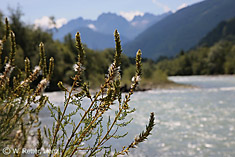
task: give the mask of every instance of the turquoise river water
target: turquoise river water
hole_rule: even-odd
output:
[[[136,108],[136,112],[135,112],[129,116],[134,118],[133,123],[124,128],[124,132],[130,132],[125,138],[111,141],[110,142],[117,150],[121,149],[123,145],[127,145],[132,142],[133,138],[143,130],[148,121],[150,112],[155,112],[156,124],[152,134],[147,141],[139,145],[137,149],[131,150],[129,156],[142,157],[148,156],[151,157],[155,156],[164,157],[204,156],[223,157],[235,157],[235,76],[193,76],[185,77],[170,77],[169,79],[179,83],[194,85],[196,88],[157,89],[144,92],[137,92],[132,96],[130,106]],[[52,102],[53,102],[57,105],[63,106],[64,93],[58,92],[48,94]],[[47,111],[45,111],[40,116],[43,124],[51,125],[51,120]],[[115,106],[114,104],[113,110],[115,110]],[[68,109],[73,111],[73,108]]]

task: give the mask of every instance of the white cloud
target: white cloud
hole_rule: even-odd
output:
[[[56,28],[60,28],[61,27],[65,24],[67,24],[67,19],[65,18],[59,18],[61,19],[57,19],[56,22]]]
[[[94,24],[88,24],[88,28],[92,29],[92,30],[96,31],[97,29]]]
[[[45,30],[48,29],[55,28],[53,27],[59,28],[65,24],[67,23],[67,19],[63,18],[58,19],[53,23],[52,19],[49,18],[51,17],[45,16],[41,17],[43,18],[38,19],[37,18],[34,22],[35,27],[37,28],[39,27]]]
[[[50,28],[52,24],[52,22],[49,17],[45,16],[44,16],[40,19],[36,19],[34,22],[36,28],[41,27],[39,28],[45,29]]]
[[[142,16],[145,14],[143,12],[137,11],[133,11],[127,12],[121,11],[120,14],[122,16],[128,20],[129,21],[130,21],[136,16]]]
[[[152,3],[161,8],[166,12],[169,12],[171,9],[166,5],[156,0],[152,0]]]
[[[182,9],[188,6],[188,4],[184,3],[180,5],[177,9],[178,10]]]

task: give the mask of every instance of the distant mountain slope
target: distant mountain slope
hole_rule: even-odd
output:
[[[70,33],[72,34],[72,36],[76,35],[71,33],[71,32],[78,28],[79,26],[79,28],[88,27],[89,24],[92,23],[92,20],[86,20],[81,17],[78,18],[70,21],[68,23],[64,25],[60,28],[57,30],[53,30],[53,38],[56,39],[61,40],[61,41],[65,38],[63,37]]]
[[[82,27],[74,30],[69,33],[74,34],[79,31],[81,35],[81,39],[83,43],[87,45],[89,48],[92,47],[92,49],[99,50],[101,50],[105,48],[114,48],[115,46],[114,36],[109,34],[105,34],[98,32],[92,30],[86,27]],[[128,39],[122,36],[120,37],[122,42],[127,42]]]
[[[220,22],[226,19],[231,18],[235,16],[235,0],[207,0],[188,7],[184,8],[156,23],[136,37],[135,40],[129,43],[124,46],[124,52],[129,56],[134,56],[137,50],[140,49],[143,51],[143,56],[150,58],[156,58],[160,56],[173,56],[178,53],[183,49],[187,50],[195,45],[210,31]]]
[[[144,16],[137,16],[131,21],[127,21],[124,17],[117,15],[113,13],[104,13],[100,15],[97,19],[98,20],[87,20],[80,17],[74,20],[69,21],[68,23],[57,30],[53,30],[53,38],[63,41],[65,34],[66,36],[69,32],[73,35],[75,31],[82,30],[84,35],[88,39],[83,41],[86,43],[89,48],[96,49],[101,49],[114,47],[114,42],[113,33],[115,29],[119,29],[118,30],[122,38],[122,43],[126,43],[128,40],[132,40],[133,39],[139,34],[147,28],[153,24],[159,21],[167,16],[171,14],[171,12],[169,12],[164,14],[156,16],[156,15],[145,13]],[[107,41],[110,40],[111,35],[112,36],[111,41]],[[98,42],[97,39],[99,39],[100,40]],[[98,37],[99,34],[99,38]]]
[[[215,44],[217,42],[221,40],[235,41],[235,18],[233,18],[226,21],[224,21],[218,24],[219,25],[210,32],[200,41],[198,45],[201,46],[211,46]]]

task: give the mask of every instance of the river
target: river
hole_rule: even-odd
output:
[[[148,156],[172,157],[195,156],[203,156],[224,157],[235,156],[235,76],[185,76],[183,77],[170,77],[169,79],[179,83],[194,85],[195,88],[158,89],[142,92],[136,92],[131,99],[130,106],[136,108],[136,112],[135,112],[129,116],[134,118],[133,122],[124,129],[124,130],[130,133],[123,139],[109,141],[119,151],[123,145],[127,145],[132,142],[133,138],[143,130],[148,121],[150,112],[155,112],[156,124],[152,133],[148,140],[140,144],[137,149],[131,150],[129,156],[141,157]],[[53,93],[49,93],[50,100],[57,105],[63,105],[63,93],[59,92],[55,92]],[[48,117],[48,112],[45,112],[40,115],[43,125],[46,124],[50,125],[51,121]]]

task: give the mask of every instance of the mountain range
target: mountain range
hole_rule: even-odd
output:
[[[235,0],[206,0],[201,2],[187,7],[180,10],[175,13],[170,15],[158,22],[148,28],[139,35],[132,41],[124,45],[124,53],[130,56],[134,56],[137,50],[141,49],[143,53],[143,57],[155,59],[161,56],[174,56],[182,50],[188,50],[194,46],[214,28],[222,21],[235,17]]]
[[[143,16],[136,16],[130,21],[128,21],[123,17],[113,13],[104,13],[99,16],[96,20],[88,20],[81,17],[70,21],[57,30],[53,29],[53,38],[58,40],[63,41],[64,37],[69,33],[73,35],[78,31],[80,32],[82,40],[89,48],[93,49],[97,49],[114,48],[115,45],[114,40],[113,33],[116,28],[119,32],[121,37],[122,45],[133,39],[142,32],[155,23],[172,14],[172,12],[168,12],[157,16],[146,12]]]

